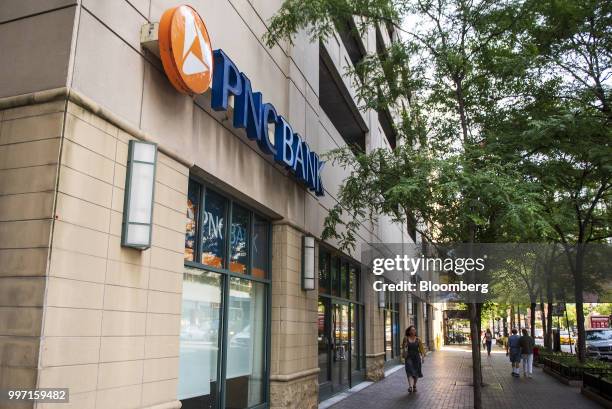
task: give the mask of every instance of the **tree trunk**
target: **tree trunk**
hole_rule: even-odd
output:
[[[474,409],[482,409],[482,402],[481,391],[482,385],[481,366],[480,343],[479,324],[480,318],[478,312],[478,308],[476,303],[468,303],[468,310],[470,321],[471,347],[472,351],[472,370],[473,380],[474,402]]]
[[[541,295],[540,305],[541,317],[542,331],[544,346],[547,347],[546,342],[548,341],[546,340],[547,334],[547,317],[545,313],[545,304],[544,304],[542,296]]]
[[[516,327],[515,326],[515,314],[514,305],[512,304],[510,308],[510,325],[509,332],[511,332],[512,328]]]
[[[545,347],[552,350],[553,344],[552,340],[553,320],[553,294],[551,272],[552,274],[552,262],[554,255],[554,250],[550,260],[546,266],[546,292],[547,304],[546,325],[546,331],[544,337],[544,343]]]
[[[581,363],[585,363],[586,355],[585,330],[583,302],[583,289],[584,285],[583,280],[584,254],[584,243],[577,244],[576,259],[576,264],[574,282],[575,280],[575,294],[576,314],[578,338],[576,346],[578,359]]]
[[[536,304],[535,299],[531,301],[530,310],[530,329],[531,337],[535,339],[535,331],[536,311],[535,313],[536,308]]]
[[[553,322],[553,304],[550,300],[547,304],[547,330],[545,342],[547,342],[546,347],[552,350],[553,344],[552,340]]]

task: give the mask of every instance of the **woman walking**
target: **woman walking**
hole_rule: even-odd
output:
[[[406,329],[404,338],[402,342],[402,356],[405,360],[405,368],[409,386],[408,389],[409,393],[416,392],[417,379],[422,377],[421,365],[424,360],[425,354],[424,346],[421,341],[417,336],[416,329],[413,325]]]
[[[483,339],[487,352],[488,356],[492,355],[491,354],[492,342],[492,334],[490,329],[488,327],[483,337]]]

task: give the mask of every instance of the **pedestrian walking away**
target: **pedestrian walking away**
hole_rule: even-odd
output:
[[[517,334],[517,329],[513,327],[512,331],[512,335],[508,338],[508,342],[506,348],[506,354],[509,358],[512,366],[512,376],[516,377],[520,377],[519,369],[519,365],[521,360],[521,355],[520,338]]]
[[[416,392],[417,379],[423,377],[422,372],[422,363],[425,357],[425,352],[423,344],[417,334],[415,326],[411,326],[406,329],[404,338],[402,342],[402,356],[405,360],[405,368],[409,386],[408,389],[409,393]]]
[[[521,352],[522,368],[524,377],[532,378],[533,356],[533,351],[535,346],[535,342],[533,338],[528,333],[527,329],[523,328],[522,331],[522,335],[519,340]]]
[[[488,357],[489,356],[491,355],[492,341],[492,337],[493,337],[490,329],[488,327],[483,337],[483,340],[486,347]]]

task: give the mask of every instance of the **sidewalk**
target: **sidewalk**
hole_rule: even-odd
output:
[[[424,377],[418,381],[418,393],[408,395],[405,372],[400,370],[381,381],[353,394],[330,408],[333,409],[398,409],[402,408],[435,409],[473,409],[473,396],[471,382],[471,353],[467,348],[453,347],[446,347],[442,350],[428,355],[423,366]],[[483,352],[483,377],[486,385],[483,389],[483,408],[506,409],[595,409],[601,407],[580,394],[579,388],[564,385],[534,366],[534,379],[515,378],[510,375],[511,368],[508,360],[501,348],[496,348],[489,359]]]

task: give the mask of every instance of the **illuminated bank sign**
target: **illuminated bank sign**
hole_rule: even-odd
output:
[[[177,90],[183,93],[193,95],[205,93],[212,85],[211,108],[217,111],[227,111],[229,98],[234,97],[233,127],[245,129],[248,138],[256,142],[263,152],[274,157],[275,161],[285,167],[318,196],[324,195],[321,173],[324,163],[315,152],[311,151],[308,145],[299,134],[295,132],[285,118],[279,114],[271,103],[265,102],[262,93],[253,91],[250,81],[221,49],[213,51],[209,36],[203,21],[197,12],[191,6],[181,5],[168,10],[163,15],[160,22],[158,36],[161,59],[168,79]],[[273,142],[269,136],[269,126],[273,126],[274,132]]]

